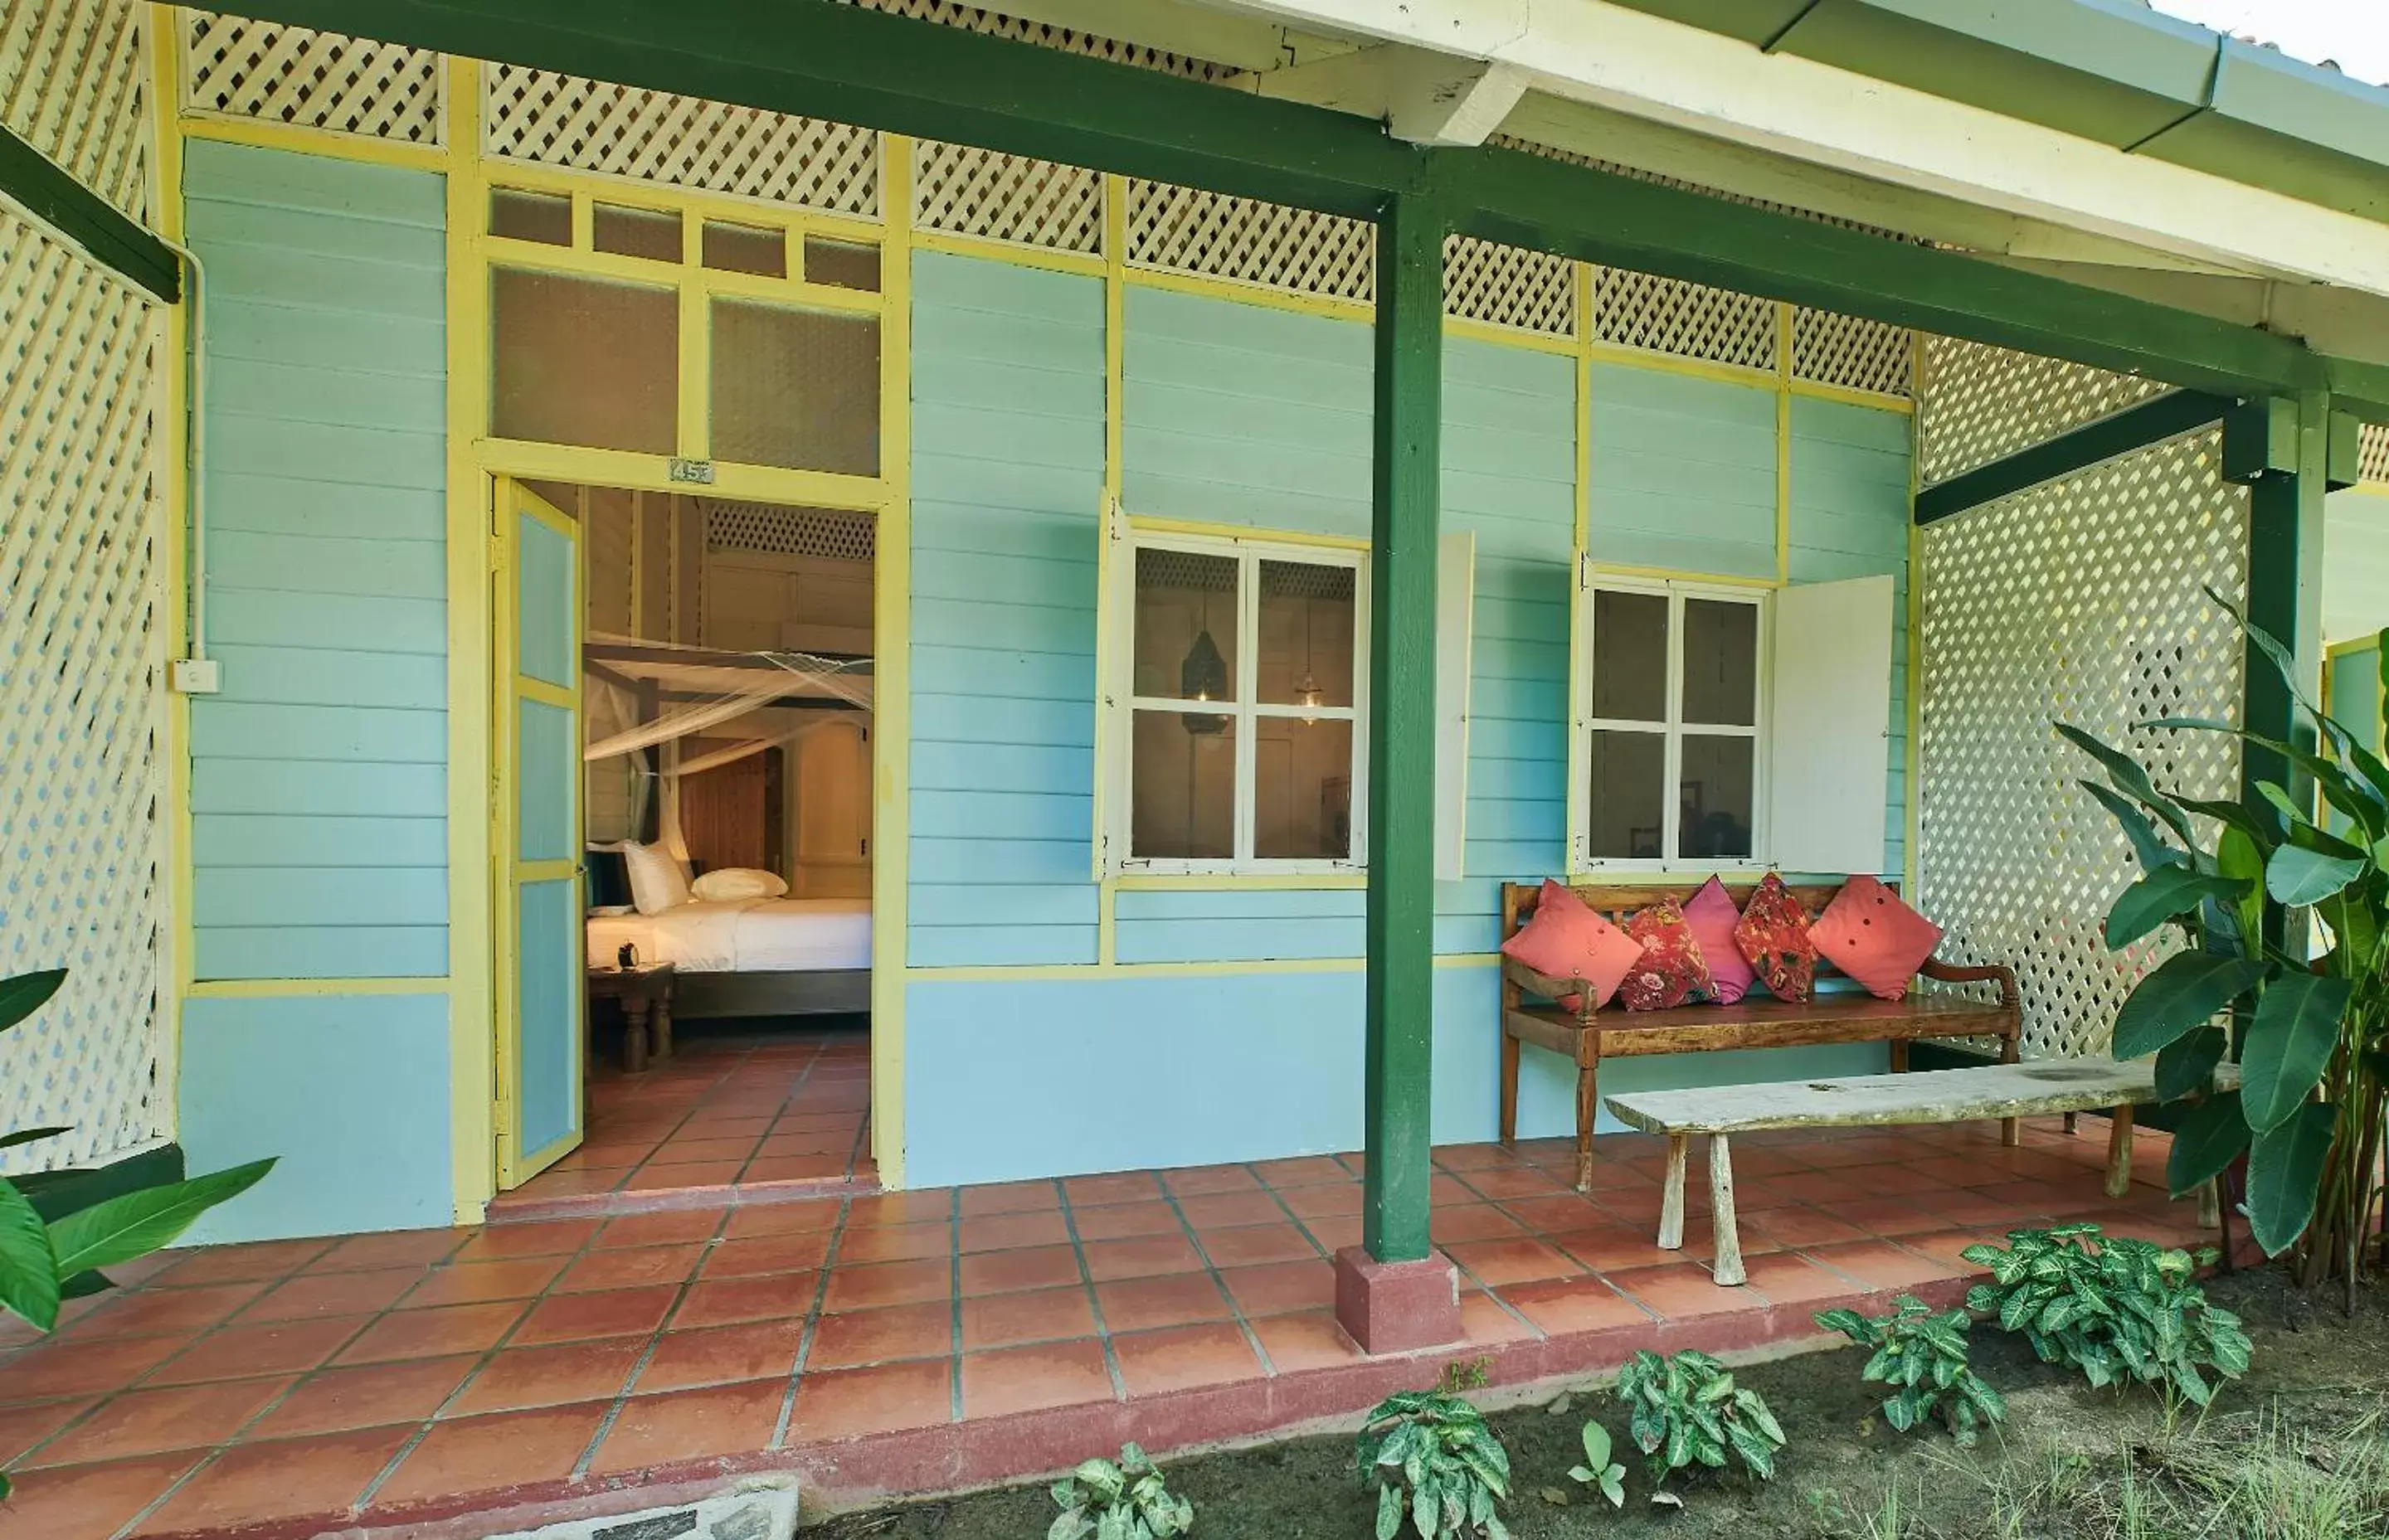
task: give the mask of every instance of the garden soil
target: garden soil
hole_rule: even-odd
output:
[[[1625,1436],[1625,1416],[1603,1379],[1490,1418],[1512,1457],[1514,1488],[1502,1518],[1518,1539],[1708,1540],[1746,1536],[2077,1540],[2157,1527],[2117,1523],[2118,1506],[2132,1507],[2133,1484],[2165,1481],[2164,1453],[2184,1436],[2263,1427],[2351,1431],[2356,1438],[2388,1441],[2389,1367],[2389,1285],[2366,1290],[2352,1318],[2341,1313],[2338,1295],[2300,1294],[2276,1267],[2258,1267],[2212,1280],[2209,1297],[2243,1316],[2255,1346],[2250,1374],[2228,1386],[2203,1424],[2189,1410],[2171,1416],[2153,1390],[2094,1392],[2077,1375],[2038,1362],[2023,1341],[1985,1324],[1974,1328],[1973,1364],[2010,1402],[2009,1422],[1969,1453],[1937,1431],[1899,1435],[1881,1419],[1878,1396],[1858,1378],[1866,1355],[1854,1347],[1742,1367],[1736,1380],[1762,1393],[1788,1436],[1770,1483],[1712,1471],[1675,1482],[1681,1508],[1651,1504],[1652,1483]],[[1294,1438],[1227,1453],[1163,1461],[1170,1487],[1194,1502],[1194,1540],[1371,1540],[1375,1504],[1355,1479],[1351,1436]],[[806,1532],[809,1540],[1041,1540],[1057,1513],[1045,1483],[837,1516]],[[1620,1512],[1565,1475],[1580,1460],[1579,1428],[1589,1416],[1605,1423],[1629,1470],[1627,1507]],[[2345,1452],[2330,1447],[2304,1456],[2327,1469]],[[2380,1533],[2370,1528],[2332,1521],[2330,1533]],[[2217,1523],[2210,1533],[2225,1536],[2242,1526]]]

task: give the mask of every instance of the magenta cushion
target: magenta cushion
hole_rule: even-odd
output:
[[[1684,904],[1682,912],[1694,935],[1709,972],[1711,993],[1718,1002],[1730,1005],[1740,1001],[1757,980],[1757,974],[1735,943],[1734,933],[1741,915],[1718,877],[1713,876]]]

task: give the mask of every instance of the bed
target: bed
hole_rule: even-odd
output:
[[[586,923],[588,961],[593,968],[613,967],[623,944],[632,945],[642,961],[675,964],[674,1014],[685,1018],[862,1012],[870,1009],[871,915],[869,899],[779,897],[717,901],[693,900],[656,913],[591,913]]]

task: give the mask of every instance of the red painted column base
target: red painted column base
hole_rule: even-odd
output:
[[[1386,1263],[1373,1260],[1362,1246],[1343,1247],[1335,1256],[1336,1314],[1340,1326],[1364,1351],[1373,1355],[1409,1352],[1455,1343],[1462,1334],[1456,1268],[1439,1252],[1416,1261]]]

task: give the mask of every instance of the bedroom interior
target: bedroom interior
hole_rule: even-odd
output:
[[[535,1207],[581,1207],[628,1194],[776,1183],[837,1184],[874,1180],[868,1152],[874,518],[869,513],[543,481],[530,488],[581,526],[584,554],[581,681],[590,1038],[585,1145],[503,1201]]]

